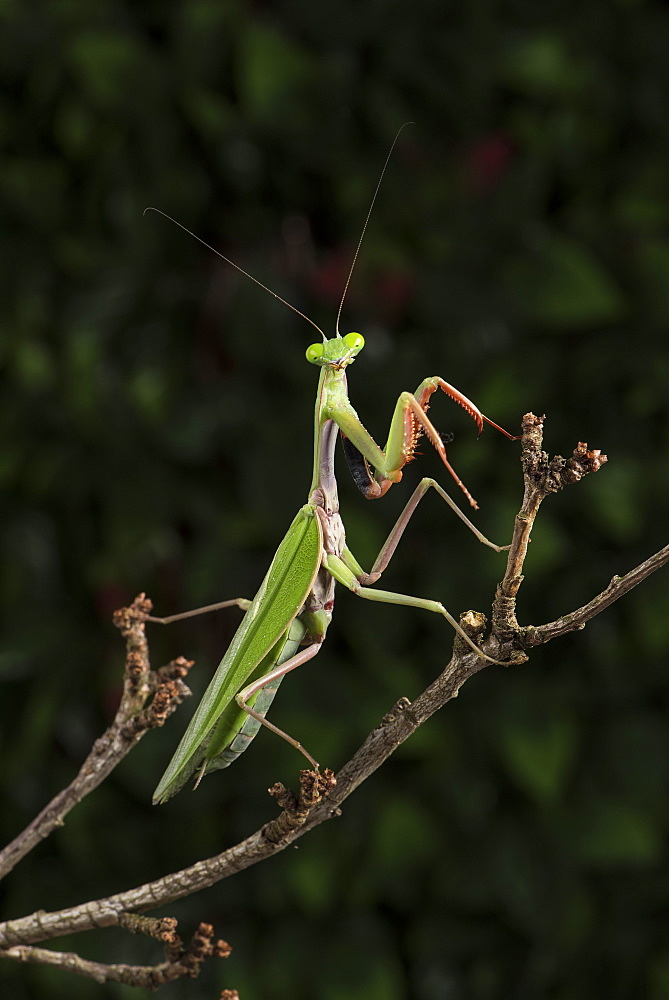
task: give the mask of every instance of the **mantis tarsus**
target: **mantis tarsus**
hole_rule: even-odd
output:
[[[423,608],[441,614],[477,654],[492,662],[499,662],[481,651],[446,609],[437,601],[380,590],[373,587],[387,566],[413,512],[426,492],[433,487],[481,542],[500,552],[503,548],[489,541],[469,520],[439,484],[427,477],[418,485],[383,545],[370,574],[364,571],[346,545],[344,527],[339,510],[334,464],[335,439],[341,430],[346,457],[355,482],[368,499],[378,498],[402,478],[402,467],[414,457],[417,440],[424,433],[473,507],[476,503],[448,461],[444,443],[426,414],[431,394],[439,388],[463,407],[482,431],[484,420],[513,440],[513,436],[484,416],[468,398],[436,375],[424,380],[414,394],[404,391],[397,400],[385,449],[381,450],[364,427],[348,399],[346,370],[365,344],[358,332],[339,336],[339,320],[348,286],[388,159],[374,193],[339,308],[334,338],[328,338],[314,323],[288,303],[284,303],[317,328],[323,340],[306,349],[307,361],[321,368],[315,407],[313,476],[306,504],[301,507],[279,546],[260,589],[252,601],[238,598],[192,612],[154,620],[166,623],[206,610],[236,605],[246,612],[182,739],[155,792],[154,803],[165,802],[197,772],[197,781],[206,773],[229,765],[247,746],[262,724],[289,742],[318,770],[318,764],[300,743],[264,718],[283,676],[318,654],[332,616],[336,581],[366,600]]]

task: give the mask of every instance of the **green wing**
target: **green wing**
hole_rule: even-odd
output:
[[[322,543],[322,529],[313,505],[307,504],[300,509],[278,549],[260,588],[232,640],[154,794],[154,804],[164,802],[179,790],[204,760],[208,743],[221,715],[256,668],[277,643],[301,609],[311,588],[321,563]]]
[[[230,765],[245,751],[261,727],[261,723],[246,712],[233,699],[222,713],[208,740],[200,771],[205,775]],[[297,653],[306,631],[306,626],[298,615],[248,679],[249,684],[266,675],[276,667],[286,662]],[[264,718],[271,705],[283,678],[279,677],[267,683],[248,699],[247,704]]]

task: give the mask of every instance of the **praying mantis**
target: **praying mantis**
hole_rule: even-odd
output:
[[[155,791],[153,803],[167,802],[195,774],[197,784],[205,774],[229,765],[244,751],[262,724],[301,752],[316,771],[319,766],[315,758],[296,740],[265,718],[283,677],[319,654],[332,616],[336,582],[366,600],[425,609],[442,615],[476,654],[493,663],[500,663],[479,649],[444,606],[438,601],[378,589],[373,586],[387,567],[409,521],[423,496],[433,488],[482,543],[499,552],[505,548],[486,539],[435,479],[424,478],[416,488],[367,574],[346,544],[344,524],[340,515],[334,464],[336,439],[341,432],[346,459],[356,485],[367,499],[377,499],[402,479],[402,468],[414,458],[419,437],[424,434],[473,508],[478,506],[448,460],[445,445],[426,413],[431,396],[438,388],[463,408],[481,431],[486,422],[513,441],[515,437],[481,413],[473,402],[437,375],[425,379],[414,393],[402,392],[397,401],[384,450],[379,447],[363,425],[348,398],[346,371],[365,345],[360,333],[339,334],[339,323],[346,293],[377,195],[399,132],[388,154],[367,215],[339,307],[334,337],[328,338],[314,322],[223,255],[218,255],[312,324],[323,340],[306,348],[306,361],[320,368],[315,407],[313,473],[306,503],[299,509],[277,551],[253,601],[236,598],[193,612],[149,620],[166,623],[205,611],[236,605],[246,612]]]

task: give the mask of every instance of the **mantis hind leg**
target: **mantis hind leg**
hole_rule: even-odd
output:
[[[477,655],[489,662],[499,665],[508,665],[503,661],[497,660],[481,650],[467,634],[456,620],[440,602],[428,599],[381,590],[371,587],[363,587],[356,577],[355,573],[343,560],[336,556],[328,555],[325,562],[327,568],[337,581],[362,598],[383,603],[402,605],[420,608],[441,614],[451,625],[458,634]]]
[[[322,645],[322,640],[310,645],[238,692],[235,699],[239,707],[258,723],[264,726],[282,738],[305,756],[314,770],[319,771],[319,764],[311,754],[305,749],[301,743],[269,721],[263,715],[248,704],[249,699],[267,685],[273,686],[288,673],[317,655]]]

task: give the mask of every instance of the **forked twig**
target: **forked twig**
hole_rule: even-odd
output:
[[[155,672],[151,670],[144,622],[152,604],[140,593],[131,606],[115,613],[114,622],[126,640],[126,655],[123,691],[114,720],[103,735],[97,739],[74,780],[53,798],[21,833],[0,852],[0,879],[9,873],[32,849],[55,829],[62,826],[66,815],[105,779],[150,729],[160,727],[190,692],[183,679],[194,663],[180,656]]]
[[[99,983],[118,982],[126,985],[154,990],[160,986],[186,976],[193,978],[197,976],[203,963],[210,958],[227,958],[232,952],[228,943],[222,940],[213,941],[213,926],[201,923],[187,947],[183,946],[179,937],[175,934],[176,922],[171,917],[153,923],[172,924],[170,931],[162,934],[159,939],[165,942],[166,960],[153,966],[140,966],[125,964],[109,964],[92,961],[71,952],[61,952],[29,945],[18,945],[4,951],[2,955],[26,963],[35,963],[61,968],[94,980]],[[141,919],[148,923],[148,918],[134,918],[137,923]],[[234,995],[235,991],[229,991],[229,995]]]

